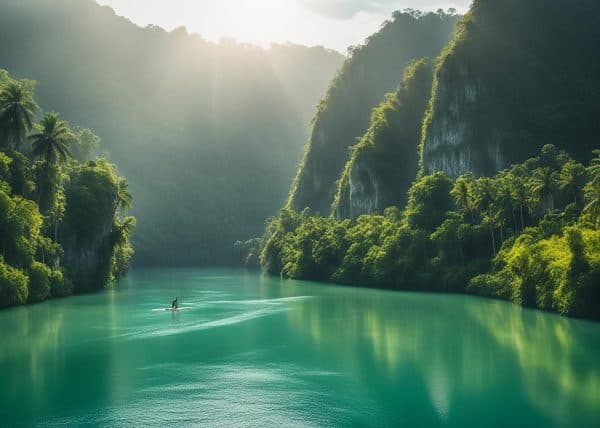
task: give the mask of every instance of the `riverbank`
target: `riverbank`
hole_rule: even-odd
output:
[[[417,180],[408,193],[408,204],[403,211],[393,207],[380,214],[364,215],[354,219],[340,219],[312,215],[308,210],[298,212],[285,208],[268,226],[265,234],[251,254],[260,254],[259,260],[264,272],[289,278],[404,290],[460,292],[508,300],[523,306],[537,308],[572,317],[600,320],[600,210],[597,190],[600,185],[600,155],[586,168],[552,146],[545,146],[539,156],[490,177],[475,178],[469,174],[453,179],[440,172]],[[559,192],[543,186],[547,178],[552,189],[564,189]],[[574,175],[578,184],[566,185]]]

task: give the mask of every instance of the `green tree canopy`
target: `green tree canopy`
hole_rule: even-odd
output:
[[[11,147],[19,151],[22,144],[26,138],[28,133],[31,129],[36,115],[39,108],[33,98],[33,84],[30,82],[9,79],[0,85],[0,147]]]

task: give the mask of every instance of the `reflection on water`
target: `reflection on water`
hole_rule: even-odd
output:
[[[566,396],[592,411],[597,411],[600,406],[600,370],[598,353],[600,340],[597,330],[597,325],[587,322],[572,320],[536,311],[526,311],[519,308],[508,309],[504,306],[499,304],[484,313],[480,310],[470,310],[470,315],[484,326],[500,347],[512,353],[518,359],[524,382],[524,386],[532,403],[536,404],[539,408],[551,413],[556,420],[566,424],[570,417],[564,398]]]
[[[108,426],[161,425],[175,420],[185,425],[234,426],[370,426],[431,427],[497,426],[600,427],[600,324],[571,320],[540,312],[525,310],[507,303],[460,296],[386,292],[281,280],[235,271],[135,271],[119,289],[0,312],[0,368],[5,386],[0,391],[0,419],[9,425],[81,425]],[[176,296],[192,309],[179,313],[155,312]]]
[[[557,426],[587,426],[575,423],[582,408],[600,422],[600,338],[600,326],[595,323],[569,319],[538,311],[528,310],[502,302],[461,296],[446,296],[364,290],[330,288],[322,292],[322,297],[293,305],[295,310],[286,313],[291,325],[311,338],[316,345],[327,347],[329,352],[343,359],[346,368],[357,378],[366,377],[365,382],[372,381],[373,372],[365,369],[365,360],[372,359],[378,375],[386,379],[397,379],[408,366],[419,370],[420,381],[427,390],[431,406],[435,408],[442,423],[452,413],[450,408],[464,406],[464,400],[493,396],[508,383],[519,386],[525,400]],[[297,284],[283,280],[283,290],[293,294]]]
[[[27,389],[27,393],[32,395],[37,400],[44,400],[46,391],[55,373],[61,368],[61,356],[57,351],[63,339],[62,334],[62,329],[64,321],[64,311],[60,310],[53,311],[48,305],[36,305],[29,308],[19,308],[10,310],[11,316],[2,320],[1,326],[2,332],[0,336],[0,367],[8,368],[2,372],[3,387],[17,394],[26,385],[31,387]],[[18,359],[11,358],[15,355],[19,355]]]

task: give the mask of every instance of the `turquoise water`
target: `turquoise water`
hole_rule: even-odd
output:
[[[254,427],[323,426],[464,427],[600,427],[600,324],[568,319],[499,302],[471,297],[387,292],[280,280],[234,270],[136,270],[114,291],[59,300],[0,312],[0,371],[4,385],[0,390],[0,426],[164,426],[175,422],[180,426]],[[152,311],[167,305],[174,296],[191,309],[177,313]]]

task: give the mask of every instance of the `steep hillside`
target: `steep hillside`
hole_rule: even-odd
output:
[[[600,139],[600,51],[597,46],[600,41],[600,3],[595,0],[533,0],[525,2],[517,0],[475,0],[471,11],[461,24],[456,38],[444,53],[435,79],[433,99],[426,120],[422,151],[424,174],[442,170],[454,177],[468,171],[481,175],[487,175],[532,156],[545,144],[551,143],[566,150],[579,160],[587,160]]]
[[[382,99],[385,93],[393,90],[401,79],[405,66],[413,59],[436,56],[451,38],[458,17],[454,15],[413,12],[394,12],[393,19],[385,23],[379,32],[368,38],[364,45],[351,50],[351,55],[331,85],[315,116],[311,135],[290,195],[288,206],[295,209],[309,208],[314,212],[329,213],[336,190],[336,183],[349,156],[348,148],[356,144],[356,139],[365,133],[369,125],[371,111]]]
[[[527,307],[534,307],[570,316],[600,319],[600,160],[600,150],[595,151],[595,159],[586,167],[552,145],[545,145],[538,156],[500,172],[493,177],[474,178],[470,173],[453,180],[443,172],[421,177],[410,187],[404,211],[391,206],[381,214],[362,215],[356,219],[337,219],[330,217],[313,216],[305,210],[300,213],[285,208],[269,225],[261,246],[260,261],[265,272],[295,279],[334,282],[358,286],[420,291],[464,292],[509,300]]]
[[[418,149],[423,117],[430,97],[433,78],[433,60],[424,59],[407,66],[403,80],[395,94],[388,94],[386,100],[373,111],[370,125],[367,132],[352,150],[352,154],[339,181],[337,193],[333,206],[333,212],[339,218],[352,218],[375,212],[382,212],[386,208],[392,206],[404,207],[406,200],[406,195],[411,183],[416,179],[418,162]]]
[[[336,51],[325,49],[321,47],[309,47],[293,44],[273,44],[266,53],[270,64],[281,85],[290,104],[299,115],[303,125],[307,125],[307,130],[318,103],[325,93],[331,80],[343,62],[344,57]]]
[[[168,33],[157,27],[140,28],[91,0],[0,0],[0,66],[18,77],[35,76],[39,83],[37,89],[38,99],[43,109],[61,111],[67,120],[94,130],[103,140],[102,148],[129,178],[131,190],[136,198],[135,213],[139,220],[136,236],[137,262],[145,264],[226,264],[234,261],[233,241],[260,234],[265,217],[273,214],[283,204],[307,136],[307,119],[343,59],[342,55],[320,48],[277,46],[271,51],[230,42],[210,43],[181,29]],[[307,74],[310,78],[298,80],[297,74]]]

